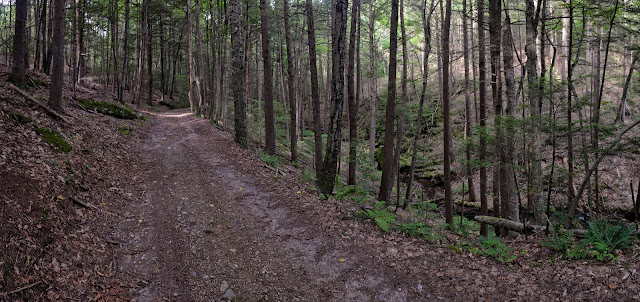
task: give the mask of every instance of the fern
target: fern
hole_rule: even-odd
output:
[[[366,212],[369,218],[373,220],[382,230],[386,232],[389,230],[390,224],[395,224],[395,217],[396,215],[391,212],[391,207],[386,207],[386,203],[383,201],[379,201],[374,205],[374,209],[367,209]]]

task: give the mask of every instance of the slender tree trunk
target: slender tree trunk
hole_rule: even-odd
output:
[[[318,180],[319,189],[321,194],[328,195],[332,194],[336,176],[338,160],[341,148],[342,125],[341,124],[344,96],[343,92],[344,88],[344,52],[346,41],[347,13],[348,0],[336,0],[334,6],[334,26],[332,60],[333,65],[332,76],[332,95],[331,99],[332,107],[329,123],[326,151]]]
[[[388,95],[386,108],[385,119],[384,149],[383,152],[382,175],[379,196],[379,200],[384,200],[389,206],[391,202],[391,193],[393,184],[394,172],[394,166],[393,159],[395,134],[394,130],[395,113],[396,93],[397,51],[398,6],[398,0],[391,0],[391,15],[390,38],[389,65]]]
[[[291,161],[297,161],[298,157],[297,144],[298,139],[297,136],[297,101],[295,96],[296,90],[294,79],[295,72],[294,67],[293,41],[291,39],[289,15],[289,0],[284,0],[283,3],[285,31],[287,58],[287,69],[288,93],[290,105],[290,142]]]
[[[244,30],[242,14],[242,3],[239,1],[229,1],[229,22],[231,33],[231,45],[234,56],[232,56],[232,71],[231,94],[234,104],[234,116],[235,140],[242,148],[247,148],[248,144],[246,120],[246,108],[244,84],[245,83],[244,56]]]
[[[479,123],[481,131],[479,139],[479,161],[483,164],[486,160],[487,155],[486,152],[486,137],[487,133],[486,128],[486,121],[487,117],[486,106],[487,97],[486,92],[486,65],[485,42],[485,29],[484,18],[485,4],[484,0],[477,0],[478,20],[478,48],[479,56],[478,60],[479,72],[479,106],[480,112]],[[480,165],[480,187],[481,215],[488,215],[488,205],[486,193],[487,191],[487,170],[485,165]],[[481,224],[480,233],[483,236],[488,236],[488,229],[486,224]],[[500,209],[494,209],[494,213]]]
[[[446,221],[450,226],[453,222],[453,207],[451,187],[451,148],[452,144],[450,118],[450,99],[451,101],[449,78],[450,74],[449,65],[450,48],[449,41],[451,20],[452,0],[446,0],[446,4],[442,34],[442,83],[442,97],[443,95],[442,106],[443,122],[444,158],[445,216]]]
[[[422,80],[422,87],[418,110],[417,121],[417,129],[414,140],[412,150],[412,157],[405,198],[406,200],[402,207],[405,208],[411,201],[412,196],[411,194],[412,186],[417,160],[417,154],[419,138],[420,138],[423,127],[423,110],[426,97],[427,87],[427,83],[429,72],[429,55],[431,51],[431,19],[435,4],[435,0],[432,0],[430,6],[428,16],[427,15],[427,11],[426,0],[423,0],[422,5],[422,20],[424,39],[423,65]]]
[[[316,50],[315,29],[313,15],[313,0],[306,0],[307,11],[308,29],[309,57],[311,87],[311,91],[313,115],[314,141],[314,162],[316,175],[319,177],[322,165],[322,141],[321,112],[319,96],[318,77]]]
[[[129,20],[130,4],[130,0],[125,0],[125,13],[124,42],[123,51],[124,55],[123,64],[120,83],[118,94],[118,101],[124,104],[124,87],[126,86],[126,82],[128,70],[129,52]]]
[[[42,0],[41,21],[42,30],[41,31],[41,44],[42,42],[41,53],[42,59],[41,65],[43,72],[45,67],[47,56],[47,44],[48,46],[47,39],[47,0]]]
[[[401,89],[401,108],[398,115],[398,122],[396,138],[396,145],[394,159],[394,166],[397,171],[393,174],[397,175],[397,201],[396,206],[401,205],[400,180],[399,174],[400,166],[400,159],[402,151],[402,143],[404,139],[405,121],[405,112],[407,109],[407,104],[408,94],[407,90],[408,56],[405,25],[404,14],[404,0],[400,0],[400,13],[399,11],[400,18],[402,55],[403,59],[402,60]]]
[[[193,113],[197,111],[197,100],[196,93],[194,85],[195,75],[194,69],[193,50],[193,39],[192,35],[193,31],[193,25],[191,8],[192,4],[192,0],[187,0],[186,15],[187,22],[188,44],[188,61],[187,65],[188,73],[188,77],[189,97],[190,109]]]
[[[506,218],[515,221],[519,221],[519,210],[517,198],[517,192],[514,167],[515,163],[514,159],[515,145],[514,135],[515,131],[513,123],[507,122],[503,127],[502,133],[504,160],[502,164],[501,174],[503,175],[503,180],[501,184],[501,200],[506,206]],[[516,88],[514,66],[514,58],[513,38],[511,30],[511,22],[508,13],[504,21],[503,37],[502,50],[503,48],[504,75],[506,86],[506,92],[507,98],[505,114],[509,119],[516,119]]]
[[[274,109],[273,104],[273,77],[271,57],[269,31],[268,6],[266,0],[260,0],[261,22],[262,48],[262,56],[264,67],[264,73],[263,96],[265,104],[265,151],[273,156],[276,152],[275,135]]]
[[[527,56],[526,67],[529,96],[531,123],[529,149],[530,147],[529,158],[531,162],[530,178],[530,194],[529,207],[533,209],[534,221],[538,224],[543,224],[546,220],[542,195],[542,178],[541,155],[542,150],[541,143],[541,90],[537,67],[537,54],[536,43],[538,32],[537,26],[539,21],[540,6],[536,7],[533,0],[526,0],[526,8],[525,12],[526,22],[526,40],[525,51]]]
[[[205,96],[204,81],[204,66],[203,51],[202,42],[203,38],[200,21],[201,13],[202,12],[201,5],[201,0],[196,0],[196,6],[197,14],[193,15],[195,16],[196,35],[198,40],[198,68],[199,74],[197,79],[196,77],[196,86],[198,97],[197,113],[203,113],[204,100]]]
[[[376,94],[377,86],[376,88],[375,49],[375,26],[374,5],[374,1],[370,0],[369,27],[369,46],[370,54],[369,58],[370,80],[369,84],[370,94],[370,113],[369,136],[369,155],[372,163],[374,162],[376,141],[376,112],[377,114],[376,101],[377,97]]]
[[[147,90],[147,104],[151,106],[153,105],[153,82],[152,63],[152,59],[153,51],[152,47],[153,43],[152,36],[152,29],[148,11],[148,7],[147,8],[147,15],[145,21],[147,25],[146,49],[147,61],[147,69],[148,79]],[[148,5],[148,1],[147,4]]]
[[[625,115],[625,111],[628,92],[633,73],[640,58],[640,52],[635,50],[632,60],[630,68],[624,84],[621,101],[618,109],[616,118],[614,123],[620,122],[624,123]]]
[[[465,144],[466,164],[465,164],[469,194],[469,202],[475,202],[476,200],[473,177],[472,162],[472,142],[473,138],[472,125],[473,121],[472,114],[470,90],[469,52],[469,40],[468,36],[469,30],[468,19],[466,15],[467,11],[467,0],[463,0],[463,11],[465,15],[462,16],[463,20],[463,26],[462,30],[463,38],[463,49],[464,70],[465,74],[464,76],[465,98],[465,113],[466,117],[465,124],[466,137],[468,142]]]
[[[357,107],[356,103],[354,82],[355,72],[355,51],[357,22],[359,6],[359,0],[354,0],[352,3],[351,18],[351,26],[350,33],[348,65],[347,74],[347,98],[348,102],[349,140],[348,172],[347,185],[356,185],[356,159],[357,137]]]
[[[13,38],[13,61],[12,70],[9,76],[9,80],[18,86],[24,85],[26,76],[26,71],[25,56],[27,52],[27,38],[26,40],[27,30],[26,26],[27,18],[27,0],[16,0],[15,5],[15,30]]]
[[[573,74],[572,61],[573,35],[574,18],[573,15],[573,1],[569,0],[568,10],[569,20],[569,25],[568,42],[562,44],[568,45],[567,50],[567,98],[567,157],[568,167],[567,176],[568,174],[567,182],[568,200],[569,210],[567,222],[564,227],[571,228],[571,220],[575,212],[576,204],[575,192],[573,186],[573,140],[572,117],[572,96],[571,89],[573,84],[572,79]],[[563,41],[565,36],[563,32]]]
[[[58,112],[62,112],[62,102],[64,79],[64,46],[65,4],[65,0],[54,0],[54,4],[53,13],[54,13],[53,24],[52,51],[53,55],[52,60],[52,74],[50,88],[48,105],[54,110]]]

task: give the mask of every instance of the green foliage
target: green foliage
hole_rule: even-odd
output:
[[[100,113],[106,115],[114,117],[120,119],[129,119],[133,120],[138,119],[143,119],[143,116],[130,107],[123,107],[114,103],[105,101],[98,101],[86,99],[79,99],[78,101],[83,109]]]
[[[279,166],[280,165],[280,161],[278,157],[275,155],[271,155],[265,152],[261,152],[260,155],[260,159],[265,163],[275,168]]]
[[[395,224],[395,214],[391,212],[391,207],[386,207],[386,203],[383,201],[379,201],[374,205],[374,209],[367,209],[366,213],[369,219],[373,220],[383,231],[388,232],[390,225]]]
[[[17,112],[10,112],[6,115],[9,120],[19,124],[26,124],[32,122],[32,119],[28,118],[29,117],[24,116]]]
[[[335,196],[335,200],[345,200],[353,202],[357,204],[363,204],[368,200],[368,195],[365,190],[357,186],[351,185],[345,186],[339,186],[337,189],[337,193]]]
[[[430,202],[417,202],[412,204],[411,203],[410,207],[416,210],[418,214],[418,215],[422,215],[426,212],[430,212],[428,211],[434,212],[438,210],[438,208],[437,204]]]
[[[479,255],[497,258],[500,262],[505,263],[511,262],[515,260],[518,256],[513,252],[513,248],[507,247],[498,237],[492,236],[486,237],[488,238],[481,237],[478,243],[478,248],[471,248],[470,251]]]
[[[442,236],[433,231],[429,226],[427,226],[420,222],[410,222],[408,223],[404,223],[400,225],[400,232],[407,235],[407,236],[425,239],[429,242],[434,242],[442,238]]]
[[[563,258],[568,259],[574,259],[579,260],[588,258],[588,254],[586,253],[584,244],[577,242],[573,232],[561,232],[553,231],[549,241],[546,240],[541,242],[544,245],[555,251],[559,252]]]
[[[628,226],[623,223],[613,224],[603,219],[588,222],[590,228],[583,240],[578,241],[572,232],[553,232],[549,241],[543,241],[542,244],[562,254],[563,258],[568,259],[585,259],[591,256],[600,261],[612,260],[616,259],[614,252],[618,250],[630,249],[637,239],[632,233],[636,229],[635,225]]]
[[[127,136],[128,136],[133,129],[127,125],[122,125],[122,126],[118,128],[118,130],[122,135]]]
[[[479,231],[479,224],[476,222],[463,217],[458,216],[454,216],[453,224],[445,226],[453,232],[462,236],[467,236],[471,233]]]
[[[42,136],[42,140],[53,145],[63,152],[67,153],[71,151],[72,147],[64,140],[60,134],[53,130],[48,128],[36,128],[36,132]]]
[[[631,234],[637,227],[634,225],[628,226],[623,223],[612,224],[602,218],[588,223],[590,228],[585,239],[581,241],[591,247],[589,249],[599,261],[604,261],[607,259],[615,260],[615,257],[612,253],[617,250],[630,249],[637,238]]]

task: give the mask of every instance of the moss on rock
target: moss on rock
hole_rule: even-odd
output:
[[[142,119],[143,116],[130,107],[124,107],[110,102],[104,101],[98,101],[86,99],[79,99],[78,101],[83,109],[90,111],[94,111],[102,114],[111,116],[120,119],[131,119],[129,120]]]
[[[72,148],[62,137],[60,134],[53,130],[48,128],[36,128],[36,132],[42,136],[42,140],[55,146],[60,150],[66,153],[71,152]]]

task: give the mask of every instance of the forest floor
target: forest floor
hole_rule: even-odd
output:
[[[71,125],[62,124],[23,101],[2,82],[0,173],[0,300],[15,301],[69,300],[116,301],[453,301],[557,300],[604,301],[640,299],[640,279],[637,249],[615,261],[601,263],[593,260],[569,261],[559,259],[539,242],[543,235],[513,240],[507,244],[519,254],[514,261],[503,263],[494,258],[480,256],[453,246],[458,236],[448,233],[436,244],[394,232],[383,232],[371,222],[353,218],[358,206],[342,201],[320,199],[292,168],[276,173],[250,152],[235,145],[232,136],[184,110],[144,110],[149,122],[119,120],[83,110],[70,100],[65,103],[66,116],[72,120]],[[33,124],[57,129],[75,150],[65,154],[58,152],[38,138]],[[17,112],[34,120],[27,123],[12,122],[8,115]],[[40,87],[28,91],[36,96],[46,94],[46,88]],[[88,90],[80,92],[95,98],[99,97]],[[72,200],[85,201],[89,208]]]

